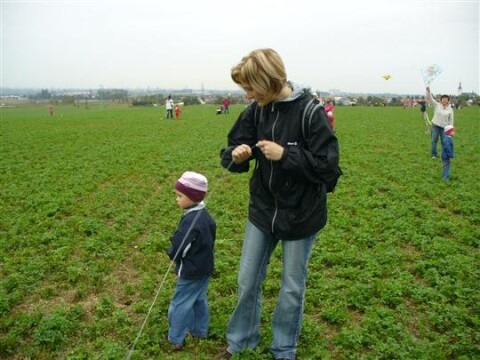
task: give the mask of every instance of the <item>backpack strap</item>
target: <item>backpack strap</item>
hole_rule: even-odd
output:
[[[309,136],[309,132],[314,112],[319,109],[323,109],[323,105],[319,101],[318,99],[312,98],[307,104],[304,111],[302,118],[302,135],[307,147],[307,141]],[[339,178],[343,173],[340,167],[337,165],[331,174],[328,175],[323,181],[325,185],[327,193],[334,192]],[[308,124],[307,120],[308,118]]]
[[[313,98],[306,104],[302,119],[302,131],[303,139],[306,141],[309,135],[309,131],[311,124],[314,112],[318,109],[324,107],[320,103],[318,99],[314,98]],[[308,124],[306,124],[306,119],[308,119]]]

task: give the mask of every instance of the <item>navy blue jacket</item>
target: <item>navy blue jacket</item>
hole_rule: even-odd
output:
[[[178,227],[170,240],[172,246],[166,251],[171,260],[175,259],[176,265],[175,271],[179,277],[186,279],[201,279],[212,275],[214,268],[214,245],[216,234],[216,223],[205,208],[204,202],[195,207],[187,210],[180,220]]]
[[[442,152],[441,156],[442,160],[446,160],[454,158],[454,151],[453,140],[451,136],[445,135],[444,136],[442,140],[443,141],[442,146]]]

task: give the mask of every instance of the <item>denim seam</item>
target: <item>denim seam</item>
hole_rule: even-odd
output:
[[[256,314],[257,316],[257,306],[256,306],[259,294],[263,293],[261,288],[260,291],[256,292],[253,303],[254,305],[254,311],[252,312],[252,316],[250,319],[249,333],[248,334],[247,339],[250,339],[254,329]],[[269,239],[269,245],[266,251],[263,255],[262,262],[262,271],[263,269],[266,273],[266,267],[268,264],[268,259],[273,251],[271,250],[272,246],[271,247],[271,242]],[[256,278],[255,287],[258,289],[259,284],[261,286],[263,274],[265,272],[259,272]],[[264,263],[267,262],[267,264]]]

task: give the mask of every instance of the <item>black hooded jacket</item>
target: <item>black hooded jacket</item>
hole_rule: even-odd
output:
[[[249,219],[255,226],[279,239],[290,240],[301,239],[314,234],[325,226],[327,219],[327,194],[324,180],[338,167],[339,159],[338,141],[330,125],[325,111],[321,108],[313,113],[308,135],[305,140],[302,131],[302,117],[306,106],[312,97],[307,89],[294,89],[292,95],[283,101],[272,102],[261,108],[255,101],[247,107],[239,117],[228,135],[228,147],[221,150],[221,162],[224,167],[233,172],[248,172],[251,160],[256,159],[255,167],[250,182]],[[260,140],[270,140],[284,147],[284,154],[279,161],[269,161],[255,145]],[[237,165],[232,162],[232,149],[241,144],[252,146],[253,154],[249,160]]]

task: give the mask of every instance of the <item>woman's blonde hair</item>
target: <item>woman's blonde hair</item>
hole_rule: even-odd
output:
[[[282,90],[287,81],[285,68],[282,60],[278,53],[271,49],[267,48],[252,51],[247,56],[243,57],[239,64],[232,68],[231,73],[231,79],[246,91],[251,91],[255,92],[257,100],[261,103],[267,104],[273,100]]]

